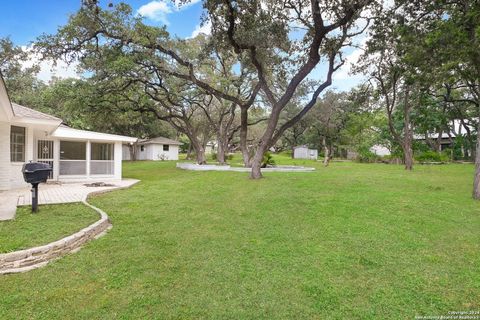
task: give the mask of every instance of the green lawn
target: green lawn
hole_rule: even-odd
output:
[[[22,206],[17,209],[15,220],[0,222],[0,253],[30,248],[36,246],[46,244],[72,234],[94,222],[100,218],[98,213],[82,204],[78,203],[73,204],[51,205],[40,206],[38,213],[32,215],[30,206]]]
[[[131,189],[112,192],[91,199],[92,204],[106,210],[114,226],[106,236],[91,242],[78,252],[56,261],[46,267],[27,273],[0,277],[0,319],[151,319],[413,319],[415,315],[445,315],[449,311],[480,310],[480,203],[470,199],[473,165],[416,166],[414,172],[405,172],[401,166],[377,164],[333,163],[327,168],[310,161],[295,161],[300,165],[315,165],[319,170],[309,173],[266,173],[266,179],[250,181],[247,173],[227,172],[195,172],[176,169],[174,162],[141,162],[124,164],[124,176],[143,180]],[[283,157],[279,163],[293,163]]]

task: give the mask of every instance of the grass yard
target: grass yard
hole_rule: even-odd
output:
[[[15,220],[0,222],[0,253],[2,253],[39,246],[62,238],[78,231],[99,219],[99,214],[93,210],[80,203],[72,204],[48,205],[39,206],[39,213],[32,214],[30,206],[18,207]]]
[[[112,220],[113,228],[106,236],[89,243],[80,251],[56,261],[46,267],[31,272],[0,277],[0,319],[198,319],[413,319],[415,315],[445,315],[450,311],[480,310],[480,203],[470,199],[473,165],[416,166],[414,172],[405,172],[401,166],[377,164],[333,163],[327,169],[312,161],[294,161],[299,165],[315,165],[319,170],[311,173],[266,173],[266,179],[250,181],[247,173],[227,172],[195,172],[176,169],[174,162],[141,162],[124,164],[124,176],[143,180],[132,188],[94,197],[90,203],[105,210]],[[292,160],[277,158],[278,164],[292,164]]]

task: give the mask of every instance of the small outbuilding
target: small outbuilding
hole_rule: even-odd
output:
[[[305,145],[301,145],[303,146],[298,146],[294,147],[294,159],[304,159],[317,160],[318,156],[318,150],[314,149],[310,149]]]
[[[178,160],[179,156],[179,146],[183,144],[178,141],[163,137],[157,137],[155,138],[140,140],[134,145],[123,145],[123,160],[132,160],[132,148],[135,148],[135,156],[136,160]]]

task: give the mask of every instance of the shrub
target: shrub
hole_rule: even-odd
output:
[[[268,166],[274,166],[275,164],[275,162],[271,153],[270,152],[266,152],[263,157],[262,164],[262,166],[260,167],[264,168]]]
[[[450,160],[449,155],[447,152],[440,152],[440,153],[433,151],[430,150],[423,152],[414,158],[418,161],[421,162],[447,162]]]
[[[233,159],[234,155],[230,153],[225,155],[225,161],[229,161]],[[213,160],[217,160],[217,153],[212,153],[211,155],[211,159]]]
[[[359,148],[357,158],[356,160],[359,162],[364,163],[372,163],[377,162],[378,159],[379,161],[379,156],[372,152],[367,148]]]

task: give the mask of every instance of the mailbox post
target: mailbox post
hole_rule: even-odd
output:
[[[47,181],[49,174],[52,170],[51,166],[49,164],[37,162],[31,162],[23,164],[22,171],[24,178],[25,182],[33,184],[31,189],[32,195],[32,212],[38,212],[38,185],[43,182]]]

